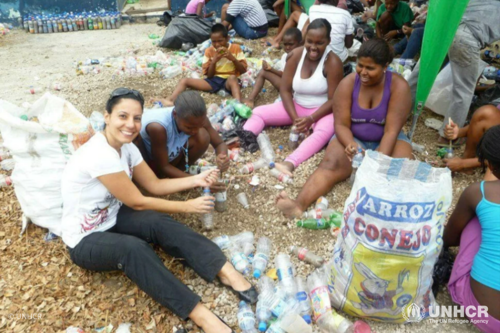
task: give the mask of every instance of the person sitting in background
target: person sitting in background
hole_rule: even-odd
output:
[[[201,298],[192,291],[170,272],[150,244],[157,245],[166,253],[176,258],[180,258],[206,281],[213,281],[217,276],[222,283],[230,287],[244,301],[255,303],[258,295],[255,289],[226,259],[224,254],[215,243],[181,223],[177,222],[166,214],[179,213],[205,214],[213,210],[213,197],[204,196],[186,201],[171,201],[143,195],[138,186],[155,196],[163,196],[194,188],[210,186],[217,178],[218,170],[210,170],[193,177],[178,179],[158,179],[145,162],[133,141],[140,132],[143,113],[144,99],[138,91],[119,87],[112,92],[106,106],[104,131],[97,133],[71,156],[62,175],[61,188],[63,201],[62,238],[72,261],[82,268],[94,271],[121,271],[142,290],[159,303],[184,320],[190,318],[207,333],[229,333],[233,331],[207,308],[200,303]]]
[[[285,0],[278,0],[273,3],[273,8],[275,12],[279,18],[279,21],[277,34],[278,34],[282,31],[283,31],[285,23],[286,23],[287,19],[284,6]],[[292,0],[289,1],[290,10],[290,14],[296,11],[297,11],[302,14],[302,10],[300,1]]]
[[[477,146],[477,155],[483,169],[487,168],[492,176],[492,181],[482,181],[468,186],[463,192],[444,230],[443,239],[444,250],[459,245],[459,251],[454,262],[448,286],[448,290],[453,301],[466,309],[473,308],[475,315],[466,314],[474,325],[482,332],[491,333],[500,332],[500,259],[500,248],[500,186],[500,126],[497,125],[486,131]],[[478,315],[479,305],[487,307],[487,315]]]
[[[352,172],[351,159],[358,152],[358,148],[376,150],[388,156],[399,158],[412,158],[412,150],[410,141],[402,131],[403,127],[411,110],[411,96],[408,83],[399,75],[387,70],[388,65],[392,62],[393,56],[391,49],[387,42],[382,39],[375,38],[363,43],[358,53],[356,72],[349,75],[343,79],[334,95],[332,105],[335,122],[335,134],[329,144],[324,157],[319,166],[309,178],[296,199],[289,198],[286,192],[282,192],[276,199],[277,207],[288,217],[300,217],[305,210],[322,195],[326,195],[336,184],[348,178]]]
[[[413,20],[413,12],[408,4],[399,0],[386,0],[386,2],[380,6],[376,18],[376,31],[377,37],[382,38],[386,40],[390,40],[394,38],[404,36],[403,27],[404,26],[410,27]]]
[[[261,70],[257,76],[253,89],[248,98],[244,100],[245,104],[252,108],[254,107],[254,103],[256,98],[262,89],[266,80],[269,81],[279,92],[281,79],[286,62],[288,56],[292,50],[302,45],[302,33],[296,28],[290,28],[285,33],[283,43],[285,52],[282,57],[276,69],[272,68],[264,59],[263,61]]]
[[[216,15],[215,11],[213,11],[207,14],[206,11],[206,4],[211,0],[191,0],[186,7],[185,12],[187,14],[191,14],[191,15],[195,14],[200,17],[203,18],[208,18],[212,17]]]
[[[221,24],[215,24],[212,28],[210,37],[212,45],[205,50],[202,67],[203,73],[206,77],[205,79],[183,78],[179,83],[170,97],[166,99],[155,99],[161,102],[165,106],[173,106],[175,101],[179,94],[188,88],[215,93],[222,89],[229,91],[234,98],[239,101],[241,100],[241,92],[238,80],[239,76],[247,71],[247,63],[243,52],[238,44],[229,43],[229,38],[227,28]]]
[[[254,108],[252,115],[245,124],[243,128],[258,136],[266,126],[287,126],[294,125],[298,133],[309,134],[310,128],[314,132],[304,140],[295,151],[286,158],[284,162],[276,164],[276,169],[290,176],[295,168],[315,154],[326,145],[334,132],[333,126],[332,99],[335,91],[343,76],[342,61],[329,48],[331,32],[331,27],[326,19],[316,19],[308,26],[304,46],[293,50],[287,58],[286,66],[281,80],[280,89],[281,102]]]
[[[149,164],[159,178],[178,178],[189,177],[188,168],[206,152],[210,143],[215,150],[217,166],[221,172],[225,172],[229,167],[228,148],[218,133],[214,130],[207,117],[206,105],[199,93],[194,91],[187,91],[180,94],[175,103],[175,107],[154,109],[149,110],[142,116],[142,126],[137,144],[145,161]]]
[[[258,39],[266,36],[268,31],[268,24],[266,15],[260,3],[256,0],[228,0],[229,4],[224,4],[221,11],[221,16],[222,24],[226,27],[232,26],[238,35],[246,39]]]
[[[447,140],[455,140],[458,138],[466,138],[466,143],[465,150],[462,157],[455,157],[451,159],[443,159],[447,167],[452,171],[457,172],[472,173],[474,168],[480,167],[481,163],[476,154],[478,147],[478,145],[486,131],[495,126],[500,124],[500,110],[496,107],[492,105],[486,105],[477,109],[473,115],[469,125],[461,128],[451,120],[451,124],[447,124],[444,129],[444,135]],[[490,169],[488,167],[484,180],[490,180],[494,179]]]

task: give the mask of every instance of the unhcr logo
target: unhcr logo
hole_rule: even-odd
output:
[[[411,303],[402,308],[402,314],[406,321],[407,322],[420,322],[424,317],[421,310],[420,306],[414,303]]]

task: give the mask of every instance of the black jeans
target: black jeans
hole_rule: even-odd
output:
[[[72,261],[80,267],[95,271],[106,271],[121,270],[146,293],[161,304],[183,319],[187,319],[191,312],[200,301],[200,297],[194,293],[167,269],[152,247],[148,243],[158,245],[168,254],[177,258],[184,258],[187,265],[193,268],[196,273],[209,282],[213,280],[226,262],[226,258],[216,244],[165,214],[152,211],[135,211],[127,206],[123,205],[118,213],[116,225],[112,228],[104,232],[96,232],[85,237],[73,248],[68,248]]]

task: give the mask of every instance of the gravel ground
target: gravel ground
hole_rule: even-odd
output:
[[[31,225],[26,236],[19,237],[21,210],[11,189],[0,189],[0,249],[2,253],[0,280],[0,332],[63,332],[67,326],[79,326],[87,332],[111,323],[116,328],[121,322],[132,322],[131,332],[170,332],[185,324],[140,291],[120,273],[92,273],[81,269],[71,263],[62,242],[58,240],[47,244],[43,240],[44,231]],[[141,90],[147,98],[170,93],[178,80],[162,80],[157,73],[144,77],[116,76],[112,70],[105,69],[101,74],[77,76],[73,63],[87,59],[130,54],[153,55],[158,50],[147,37],[152,33],[163,35],[163,29],[153,24],[123,25],[119,30],[92,31],[41,35],[32,35],[16,30],[0,39],[0,54],[1,64],[0,98],[18,104],[36,101],[42,94],[31,95],[27,91],[30,86],[45,88],[58,81],[62,86],[62,90],[52,92],[72,102],[85,116],[96,110],[103,110],[109,91],[121,85]],[[249,178],[241,177],[235,182],[248,194],[251,210],[244,210],[236,201],[233,187],[228,192],[228,210],[215,216],[216,230],[203,234],[210,238],[223,234],[231,235],[246,230],[253,231],[257,237],[266,236],[274,241],[273,255],[292,245],[304,246],[327,258],[333,249],[335,238],[327,231],[311,231],[297,228],[280,214],[274,206],[277,180],[262,172],[258,172],[262,183],[253,192],[246,183]],[[237,298],[218,283],[206,283],[176,259],[160,254],[166,265],[193,290],[204,297],[202,301],[236,329]],[[374,332],[472,332],[477,331],[471,324],[433,324],[429,322],[407,325],[394,325],[368,321]],[[423,121],[430,117],[441,118],[425,111],[417,127],[416,142],[425,146],[426,152],[415,156],[422,160],[434,160],[436,132],[425,127]],[[320,162],[324,154],[324,150],[297,169],[294,185],[287,185],[287,192],[295,197],[301,187]],[[333,209],[342,210],[351,188],[343,181],[327,196]],[[482,175],[478,172],[471,176],[456,175],[453,180],[455,203],[459,195],[467,185],[480,179]],[[276,128],[267,130],[274,145],[286,145],[289,129]],[[274,101],[279,95],[274,88],[265,86],[268,90],[257,102],[257,106]],[[200,231],[201,227],[196,216],[178,216],[179,220]],[[11,315],[20,313],[41,313],[41,318],[35,320],[15,319]],[[294,259],[298,274],[305,276],[312,271],[312,267]],[[437,297],[440,304],[451,305],[452,301],[445,287]],[[192,191],[169,197],[181,200],[199,195]],[[218,95],[203,94],[208,104],[222,101]],[[261,51],[259,43],[250,41],[247,45]],[[256,160],[256,156],[245,154],[244,161]],[[228,173],[236,174],[238,166],[233,166]],[[288,152],[286,148],[279,157],[284,159]],[[209,153],[206,158],[213,161],[213,155]],[[248,94],[251,89],[244,89],[244,94]]]

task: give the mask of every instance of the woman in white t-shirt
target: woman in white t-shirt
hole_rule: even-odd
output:
[[[182,318],[190,318],[207,333],[233,332],[227,325],[200,303],[200,297],[195,294],[169,271],[148,243],[156,244],[173,257],[185,259],[185,263],[191,267],[205,280],[212,281],[217,277],[225,284],[231,287],[242,300],[255,304],[257,296],[255,288],[228,262],[219,248],[211,241],[182,224],[173,220],[167,213],[206,213],[212,211],[214,197],[201,197],[183,202],[177,202],[144,196],[132,180],[153,195],[162,196],[197,187],[210,186],[217,178],[217,171],[208,171],[193,177],[174,179],[158,179],[142,158],[138,149],[132,142],[139,134],[144,103],[143,97],[138,91],[120,87],[112,93],[107,103],[105,117],[106,127],[104,131],[96,134],[74,154],[68,163],[62,178],[63,213],[62,226],[62,238],[67,247],[73,262],[83,268],[96,271],[121,270],[144,291],[154,299]]]

